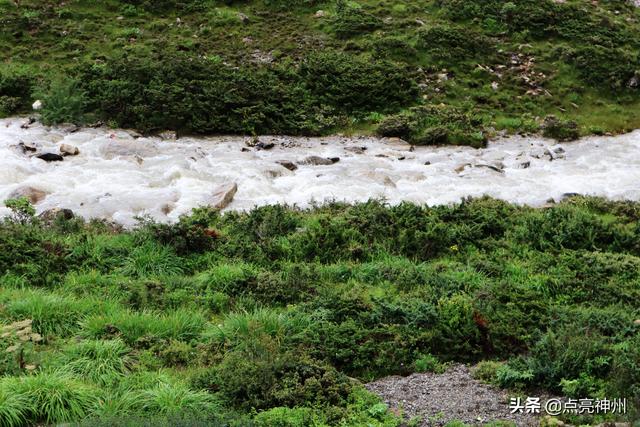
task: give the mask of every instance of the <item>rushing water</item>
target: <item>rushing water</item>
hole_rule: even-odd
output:
[[[329,200],[361,201],[380,197],[391,203],[409,201],[431,205],[455,202],[464,197],[487,195],[517,203],[539,206],[551,198],[560,199],[564,193],[599,195],[614,199],[640,200],[640,131],[613,137],[592,137],[561,145],[539,138],[510,137],[493,142],[484,150],[461,147],[412,147],[398,140],[336,137],[316,138],[262,137],[260,141],[276,143],[270,151],[247,147],[250,138],[236,137],[184,138],[176,140],[140,137],[133,132],[102,128],[71,131],[67,128],[49,128],[36,123],[23,130],[24,117],[0,120],[0,200],[5,200],[14,190],[28,186],[46,192],[46,197],[35,206],[39,212],[56,206],[69,208],[81,216],[107,218],[126,225],[134,225],[136,216],[149,215],[161,221],[174,220],[194,207],[206,204],[217,187],[228,182],[236,182],[239,190],[228,209],[247,209],[258,205],[282,203],[301,205]],[[80,155],[65,157],[64,161],[47,163],[33,154],[58,153],[62,143],[79,147]],[[319,166],[301,164],[306,156],[340,157],[339,163]],[[278,164],[279,159],[298,163],[298,170],[291,171]],[[37,153],[25,152],[17,145],[21,142],[36,147]],[[366,147],[361,154],[358,149],[349,147]],[[0,216],[8,210],[0,206]]]

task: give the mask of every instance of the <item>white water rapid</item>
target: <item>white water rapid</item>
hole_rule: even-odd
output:
[[[176,140],[140,137],[133,132],[103,128],[85,129],[51,128],[35,123],[24,129],[25,118],[0,119],[0,201],[17,191],[29,187],[41,191],[46,196],[35,205],[39,212],[55,207],[68,208],[85,217],[107,218],[128,226],[135,224],[135,216],[149,215],[159,221],[173,221],[193,208],[210,202],[211,195],[222,184],[236,182],[239,189],[228,209],[248,209],[258,205],[284,203],[303,206],[328,200],[362,201],[372,198],[384,198],[391,204],[407,201],[431,205],[453,203],[464,197],[487,195],[515,203],[540,206],[550,198],[559,199],[566,193],[597,195],[615,199],[640,200],[640,131],[613,137],[592,137],[561,145],[539,138],[511,137],[492,142],[485,150],[462,147],[416,147],[414,151],[402,141],[364,137],[293,138],[289,137],[260,137],[263,143],[273,142],[276,146],[267,150],[246,147],[250,138],[236,137],[182,138]],[[61,143],[79,148],[79,154],[57,162],[45,162],[35,156],[44,153],[59,153]],[[328,165],[306,165],[302,160],[311,155],[327,158],[339,157],[341,161]],[[283,160],[294,162],[299,167],[292,171],[275,162]],[[8,210],[2,205],[0,215],[8,214]]]

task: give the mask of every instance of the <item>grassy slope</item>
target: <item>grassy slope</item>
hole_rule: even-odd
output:
[[[526,32],[507,30],[481,17],[473,20],[457,20],[465,29],[488,35],[492,41],[491,52],[459,61],[439,60],[418,47],[416,56],[395,47],[385,50],[384,45],[390,40],[401,41],[411,48],[416,45],[418,31],[437,25],[452,25],[451,13],[438,2],[423,0],[409,2],[369,0],[360,1],[362,9],[384,21],[379,29],[341,38],[336,36],[333,20],[336,13],[334,2],[321,2],[308,6],[277,7],[260,1],[240,2],[227,6],[222,2],[204,2],[205,8],[199,11],[171,10],[159,14],[146,11],[141,7],[123,6],[123,2],[112,0],[103,1],[73,0],[63,3],[38,0],[22,0],[17,8],[11,0],[1,0],[0,4],[5,28],[0,34],[0,60],[5,63],[25,64],[38,70],[45,81],[71,71],[80,63],[104,62],[125,52],[138,56],[159,52],[181,51],[190,56],[218,57],[230,65],[251,63],[256,52],[271,53],[277,63],[296,61],[313,50],[344,51],[351,55],[368,57],[377,51],[410,69],[416,82],[424,84],[420,102],[435,105],[442,103],[459,107],[479,117],[486,133],[491,134],[493,129],[505,129],[511,132],[536,130],[543,116],[553,114],[578,121],[582,133],[620,132],[640,127],[639,99],[634,90],[624,89],[615,93],[605,84],[588,84],[581,80],[576,66],[568,64],[561,51],[591,44],[579,35],[575,38],[544,38],[528,36]],[[605,25],[635,35],[639,33],[638,12],[620,2],[595,2],[574,0],[567,3],[609,22]],[[545,74],[540,86],[551,95],[526,95],[527,88],[516,72],[507,68],[502,78],[478,70],[477,65],[510,67],[511,53],[536,58],[532,72]],[[370,132],[382,116],[353,114],[350,121],[343,121],[333,130]],[[633,54],[638,53],[635,41],[623,47]],[[451,77],[446,81],[437,81],[444,67]],[[247,14],[250,23],[240,23],[237,12]],[[327,13],[324,18],[314,18],[315,11],[321,9]],[[492,82],[500,83],[497,91],[491,88]],[[462,33],[462,38],[474,36]]]
[[[640,318],[640,204],[576,198],[544,211],[514,206],[486,198],[451,207],[422,208],[407,204],[391,208],[375,203],[348,206],[331,205],[304,212],[284,207],[265,207],[244,214],[200,211],[173,226],[148,225],[131,232],[118,232],[99,224],[61,221],[47,228],[36,223],[8,221],[0,225],[0,322],[6,325],[32,318],[32,330],[42,336],[25,342],[10,334],[0,339],[0,350],[21,341],[22,354],[0,352],[0,418],[9,411],[18,416],[15,426],[40,420],[59,422],[100,416],[106,424],[121,425],[141,425],[137,417],[220,416],[247,424],[252,417],[260,425],[398,425],[398,420],[345,376],[368,380],[395,373],[404,374],[421,369],[439,370],[446,361],[483,362],[480,374],[483,379],[531,396],[539,388],[576,397],[627,397],[631,406],[640,403],[640,327],[635,320]],[[573,418],[573,424],[595,422],[597,418]]]

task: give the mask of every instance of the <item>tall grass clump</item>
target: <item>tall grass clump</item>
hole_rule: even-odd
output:
[[[0,384],[0,427],[18,427],[26,425],[29,417],[34,410],[32,403],[28,398],[23,395],[15,394],[4,385],[6,384]]]
[[[125,259],[122,269],[122,274],[134,277],[154,277],[166,275],[180,275],[183,271],[183,262],[170,247],[157,245],[149,242],[137,247],[135,247]]]
[[[22,377],[4,378],[0,384],[0,389],[4,390],[20,399],[25,399],[28,403],[26,408],[32,408],[29,421],[33,424],[40,423],[54,424],[67,422],[80,419],[88,415],[98,401],[98,390],[73,378],[68,374],[58,371],[40,372],[34,375]]]
[[[129,372],[133,364],[133,359],[131,355],[131,349],[126,346],[123,341],[119,339],[113,340],[95,340],[83,341],[73,345],[63,351],[64,353],[59,362],[60,370],[93,383],[104,386],[112,384],[116,382]]]
[[[143,391],[139,394],[139,403],[143,411],[151,414],[174,415],[183,413],[205,413],[219,411],[219,405],[213,396],[205,391],[194,391],[179,383],[174,384],[160,384],[151,389]]]
[[[97,314],[84,319],[81,326],[81,333],[88,338],[97,339],[120,336],[127,344],[132,345],[145,336],[161,339],[173,339],[181,341],[188,341],[197,337],[204,329],[206,322],[204,315],[198,311],[180,310],[164,314],[160,314],[148,311],[136,312],[123,310],[103,315]]]

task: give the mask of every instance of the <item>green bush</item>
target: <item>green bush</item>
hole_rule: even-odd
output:
[[[7,65],[3,64],[0,68],[0,116],[6,116],[20,112],[27,111],[30,107],[31,96],[36,86],[36,78],[32,71],[26,66],[12,65]]]
[[[455,61],[464,60],[487,54],[490,50],[490,43],[485,37],[463,27],[434,26],[418,32],[418,38],[417,47],[420,51],[424,51],[431,55],[434,59],[441,61]]]
[[[336,0],[336,15],[333,23],[334,31],[339,38],[347,38],[364,33],[373,31],[382,26],[382,21],[373,15],[363,10],[362,6],[346,0]]]
[[[55,124],[68,122],[75,123],[82,123],[85,110],[85,103],[84,94],[76,81],[68,79],[66,80],[57,80],[52,83],[47,91],[42,97],[43,107],[41,111],[41,115],[43,123],[48,124]]]

